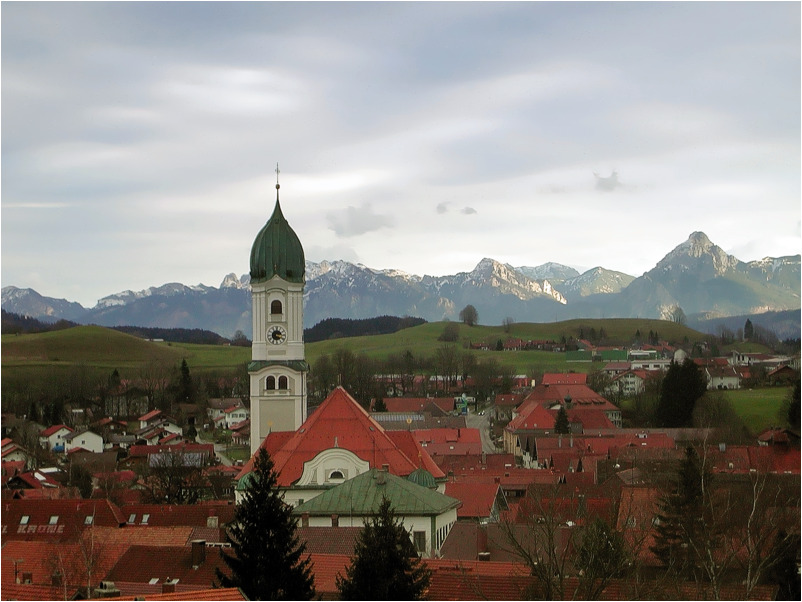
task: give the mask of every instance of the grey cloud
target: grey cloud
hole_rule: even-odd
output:
[[[613,191],[617,188],[622,186],[618,179],[618,175],[616,170],[613,170],[610,176],[607,177],[601,176],[598,173],[594,172],[594,176],[596,179],[596,190],[607,192]]]
[[[442,202],[437,205],[436,210],[437,214],[443,214],[447,212],[448,208],[449,202]]]
[[[474,208],[466,206],[461,211],[462,214],[469,215],[476,214],[477,212]]]
[[[350,206],[344,211],[338,214],[332,213],[328,213],[326,217],[329,224],[329,228],[334,231],[337,236],[345,238],[356,236],[381,229],[383,227],[394,227],[394,224],[390,216],[374,213],[369,203],[365,203],[359,208]]]

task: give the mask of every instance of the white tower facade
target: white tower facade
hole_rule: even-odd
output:
[[[303,336],[303,296],[305,280],[305,258],[300,241],[283,216],[279,203],[277,183],[277,198],[273,214],[255,239],[251,253],[252,322],[253,329],[252,360],[249,365],[251,412],[251,453],[255,452],[270,431],[296,431],[307,417],[307,379],[308,365],[305,360]]]

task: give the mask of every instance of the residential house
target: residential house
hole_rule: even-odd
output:
[[[15,442],[10,438],[4,438],[0,444],[0,451],[2,454],[2,462],[22,462],[24,466],[28,461],[30,457],[29,452]]]
[[[457,520],[469,520],[479,522],[498,522],[502,514],[509,509],[504,491],[499,481],[480,483],[459,481],[458,480],[446,482],[445,495],[460,500],[462,504],[457,511]]]
[[[39,438],[40,445],[46,449],[56,452],[64,452],[64,438],[75,430],[63,424],[58,425],[54,425],[41,431]]]
[[[412,431],[414,438],[426,449],[430,456],[445,455],[482,454],[482,444],[479,429],[469,428],[459,428],[455,429],[445,428]]]
[[[655,371],[639,370],[632,369],[618,374],[613,379],[611,383],[604,391],[613,394],[617,394],[626,397],[642,394],[645,389],[646,383],[655,373]]]
[[[508,421],[512,419],[514,412],[522,402],[525,396],[521,394],[500,394],[495,397],[493,409],[492,411],[494,419],[498,421]]]
[[[707,380],[707,386],[708,390],[725,389],[736,389],[740,388],[740,375],[733,366],[708,366],[704,368],[704,373]]]
[[[102,436],[88,429],[82,429],[84,430],[74,431],[68,434],[63,437],[64,445],[64,451],[68,453],[73,450],[83,450],[98,454],[104,452],[104,441]]]
[[[225,414],[228,409],[233,408],[244,407],[242,400],[238,397],[231,397],[227,398],[212,398],[207,401],[207,413],[210,423],[213,423]]]
[[[249,419],[250,411],[241,404],[238,406],[232,406],[224,410],[224,425],[226,429],[231,429],[233,425],[241,423],[244,421]]]

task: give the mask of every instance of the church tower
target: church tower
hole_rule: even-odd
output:
[[[284,217],[279,202],[279,185],[277,180],[275,208],[269,220],[256,236],[250,255],[250,279],[252,291],[252,323],[253,327],[252,360],[249,364],[251,412],[251,450],[255,451],[271,431],[296,431],[306,419],[307,405],[306,377],[309,367],[305,360],[303,336],[303,292],[305,280],[305,259],[301,242]]]

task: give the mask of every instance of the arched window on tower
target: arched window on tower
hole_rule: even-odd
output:
[[[266,380],[266,389],[269,390],[275,390],[276,388],[276,380],[274,376],[268,376]]]
[[[271,302],[271,315],[279,315],[283,313],[283,311],[282,302],[279,300],[275,300]]]
[[[288,389],[288,377],[286,376],[280,376],[278,379],[278,387],[280,390],[284,390]]]

